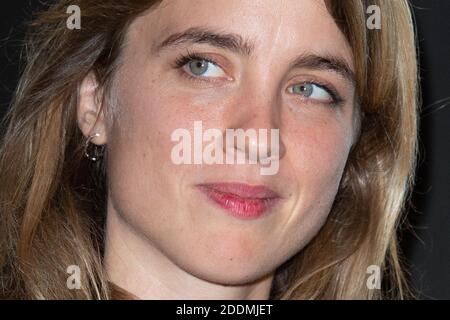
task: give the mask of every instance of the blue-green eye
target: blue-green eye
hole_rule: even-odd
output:
[[[223,77],[226,75],[225,74],[221,68],[212,62],[205,60],[192,60],[188,65],[188,71],[190,71],[194,76],[209,77]]]
[[[312,83],[303,83],[292,86],[292,93],[298,94],[306,98],[324,102],[330,102],[334,100],[334,98],[330,92],[322,87],[316,84]]]
[[[176,68],[182,68],[185,72],[194,77],[215,78],[226,77],[226,75],[222,68],[216,63],[213,61],[194,54],[190,54],[182,57],[176,61]]]
[[[206,73],[207,73],[209,66],[209,62],[204,61],[200,60],[193,60],[187,65],[189,65],[189,69],[193,74],[197,76],[201,76]]]

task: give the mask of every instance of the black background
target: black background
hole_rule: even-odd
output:
[[[412,0],[418,29],[419,48],[421,64],[421,79],[423,103],[421,115],[420,143],[421,153],[409,220],[414,228],[412,232],[407,230],[402,233],[402,244],[410,269],[413,283],[420,294],[419,298],[430,299],[450,299],[450,96],[450,0]],[[1,1],[0,8],[0,119],[7,109],[22,67],[19,61],[25,21],[30,19],[33,11],[41,7],[40,1],[34,0]]]

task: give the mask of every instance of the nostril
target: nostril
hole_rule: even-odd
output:
[[[280,145],[280,140],[279,129],[257,129],[227,129],[225,135],[224,152],[230,160],[235,158],[235,152],[237,155],[237,164],[243,164],[247,161],[251,164],[257,164],[259,163],[264,165],[268,164],[272,161],[279,160],[280,152],[282,148]]]

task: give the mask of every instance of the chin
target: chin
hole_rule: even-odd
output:
[[[196,277],[205,281],[226,286],[231,285],[237,286],[240,285],[247,285],[260,280],[270,274],[276,268],[266,265],[268,264],[261,261],[253,261],[231,258],[224,258],[216,256],[207,255],[203,255],[200,257],[190,256],[188,261],[183,261],[180,266],[187,272]]]

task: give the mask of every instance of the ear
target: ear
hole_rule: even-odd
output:
[[[101,99],[98,99],[101,93],[98,82],[94,73],[90,72],[83,80],[80,87],[79,98],[79,103],[77,107],[77,119],[78,125],[84,136],[88,137],[97,133],[101,135],[92,139],[91,142],[98,145],[106,144],[107,140],[106,131],[106,126],[104,112],[101,103]]]

